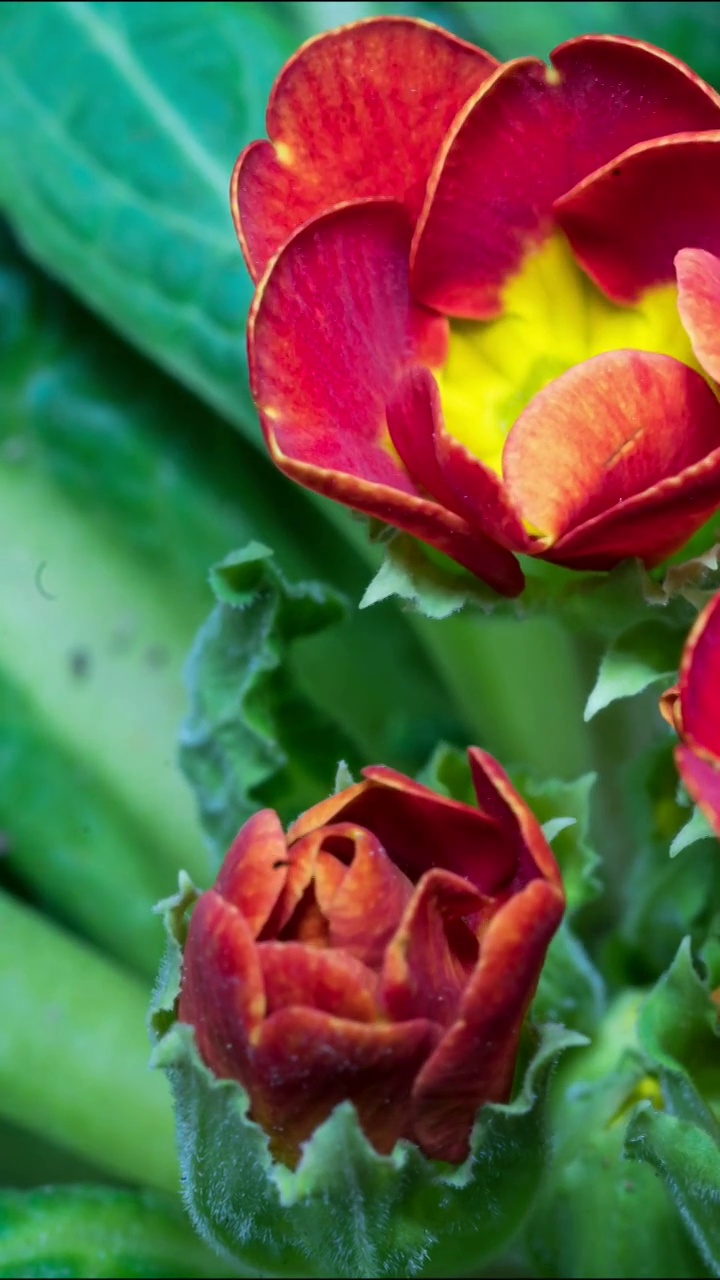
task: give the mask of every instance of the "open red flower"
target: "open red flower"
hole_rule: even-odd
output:
[[[423,21],[380,17],[327,33],[308,43],[289,61],[276,80],[267,111],[268,142],[253,142],[238,159],[231,190],[237,232],[257,289],[249,324],[251,385],[270,453],[283,472],[304,485],[396,526],[450,555],[504,594],[522,590],[518,551],[582,569],[607,569],[628,555],[652,565],[675,551],[720,504],[720,414],[714,381],[720,373],[720,133],[720,98],[682,63],[641,41],[586,35],[557,47],[548,66],[531,57],[499,65],[487,54]]]
[[[200,1055],[217,1077],[237,1079],[249,1093],[252,1117],[268,1132],[275,1156],[294,1165],[301,1144],[343,1099],[353,1102],[366,1135],[379,1152],[388,1153],[401,1136],[415,1142],[429,1156],[453,1162],[464,1160],[477,1109],[487,1101],[505,1101],[511,1091],[520,1027],[534,993],[547,948],[563,913],[564,898],[558,870],[538,823],[495,762],[481,750],[469,751],[479,809],[447,799],[385,767],[367,768],[363,780],[305,812],[285,835],[274,811],[260,811],[243,827],[229,852],[213,889],[199,897],[191,918],[184,956],[179,1018],[193,1026]]]
[[[720,838],[720,592],[710,602],[699,615],[686,641],[677,684],[663,694],[659,705],[665,718],[676,730],[681,740],[674,753],[677,767],[690,796],[704,814],[716,835]]]

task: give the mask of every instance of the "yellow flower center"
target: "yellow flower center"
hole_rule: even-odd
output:
[[[502,316],[492,321],[451,321],[448,358],[437,376],[448,433],[498,474],[502,475],[502,454],[507,432],[535,394],[573,366],[602,353],[625,348],[671,355],[694,368],[698,367],[677,311],[675,285],[665,285],[648,290],[634,307],[621,307],[610,302],[576,265],[563,235],[557,232],[527,257],[520,271],[504,288]]]

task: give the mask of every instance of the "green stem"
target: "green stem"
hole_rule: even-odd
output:
[[[145,1023],[149,994],[142,984],[17,901],[4,894],[0,896],[0,1007],[3,1011],[0,1038],[0,1116],[68,1148],[112,1174],[170,1192],[178,1190],[171,1106],[164,1078],[148,1070],[149,1048]]]
[[[462,614],[440,623],[421,622],[423,640],[432,650],[436,662],[473,738],[493,751],[506,764],[523,764],[545,776],[575,778],[591,766],[590,736],[582,718],[587,694],[586,681],[576,640],[552,617],[518,619]]]

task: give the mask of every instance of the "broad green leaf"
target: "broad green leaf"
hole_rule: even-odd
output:
[[[115,1278],[206,1277],[238,1274],[217,1261],[193,1233],[177,1202],[153,1193],[80,1185],[71,1187],[44,1187],[29,1192],[0,1191],[0,1277]]]
[[[618,699],[635,696],[653,684],[661,682],[669,684],[677,673],[684,637],[659,621],[651,620],[637,625],[624,632],[612,643],[602,659],[596,683],[589,697],[585,711],[585,719],[590,720],[600,711]]]
[[[351,1104],[341,1104],[307,1142],[295,1172],[270,1160],[267,1137],[248,1117],[248,1097],[235,1081],[216,1079],[199,1060],[191,1028],[173,1021],[173,1009],[178,990],[179,948],[183,935],[183,913],[191,901],[191,889],[184,883],[177,898],[165,904],[170,935],[168,961],[152,1007],[151,1024],[158,1038],[152,1061],[168,1073],[175,1104],[179,1154],[188,1203],[196,1227],[212,1245],[246,1265],[276,1275],[305,1276],[463,1275],[491,1256],[516,1232],[539,1188],[547,1155],[544,1122],[548,1070],[563,1049],[585,1043],[583,1038],[561,1028],[548,1028],[527,1070],[523,1086],[515,1100],[507,1106],[487,1106],[480,1111],[471,1142],[472,1154],[460,1168],[425,1159],[410,1143],[400,1142],[389,1157],[378,1156],[363,1136]]]
[[[210,577],[218,603],[198,634],[188,662],[187,677],[191,706],[181,734],[180,762],[195,791],[203,824],[216,858],[221,859],[240,826],[263,803],[276,807],[286,821],[330,792],[338,760],[354,762],[355,750],[348,738],[293,686],[286,662],[287,647],[300,636],[311,634],[343,618],[344,602],[336,592],[316,582],[288,585],[274,564],[270,550],[254,542],[215,566]]]
[[[522,771],[516,770],[512,773],[513,781],[541,824],[557,823],[560,818],[574,819],[555,833],[552,840],[552,848],[562,875],[570,915],[597,897],[602,887],[598,875],[600,859],[591,842],[589,831],[591,798],[596,779],[596,774],[586,774],[571,782],[537,779]]]
[[[61,0],[47,7],[10,2],[0,9],[0,202],[30,251],[124,334],[260,441],[245,384],[244,328],[252,291],[230,221],[228,194],[230,173],[237,154],[251,138],[262,135],[265,103],[273,77],[296,43],[296,32],[267,4],[182,3],[77,3]]]
[[[162,932],[151,908],[168,887],[168,868],[149,852],[147,838],[114,797],[110,786],[102,782],[69,742],[49,736],[45,722],[29,702],[0,672],[0,777],[0,827],[5,845],[4,865],[42,903],[110,953],[152,978],[163,948]]]
[[[0,1115],[78,1154],[113,1176],[174,1192],[178,1185],[172,1138],[172,1120],[167,1093],[159,1079],[147,1070],[148,1048],[145,1024],[148,986],[8,895],[0,893]]]

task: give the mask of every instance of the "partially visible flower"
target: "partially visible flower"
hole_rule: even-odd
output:
[[[233,179],[232,202],[238,236],[257,288],[248,330],[252,390],[272,459],[293,480],[407,531],[443,551],[508,596],[523,589],[518,551],[583,569],[605,569],[632,555],[652,566],[680,547],[720,504],[720,411],[713,381],[720,373],[720,106],[720,98],[683,64],[650,45],[619,37],[582,36],[555,49],[549,67],[531,57],[499,65],[488,54],[425,22],[379,17],[330,32],[306,44],[279,73],[267,109],[268,142],[253,142],[240,156]]]
[[[370,1143],[387,1154],[401,1136],[412,1140],[430,1157],[458,1163],[465,1158],[477,1109],[484,1103],[509,1099],[520,1032],[548,947],[563,913],[564,897],[558,870],[540,827],[495,761],[477,748],[469,751],[479,809],[447,799],[385,767],[366,768],[363,780],[305,812],[285,835],[275,812],[266,809],[248,821],[231,847],[213,889],[201,895],[193,911],[184,954],[179,1019],[193,1027],[200,1056],[217,1077],[237,1079],[249,1094],[252,1118],[268,1132],[275,1157],[293,1166],[304,1142],[340,1101],[351,1100]]]
[[[677,684],[665,692],[660,700],[660,708],[664,718],[676,729],[681,741],[674,751],[677,767],[689,794],[707,819],[715,833],[720,837],[720,592],[709,603],[699,615],[686,641]]]

